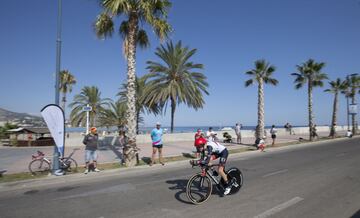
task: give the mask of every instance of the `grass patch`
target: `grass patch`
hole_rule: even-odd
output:
[[[108,163],[98,164],[97,167],[99,170],[107,170],[111,169],[124,168],[125,166],[118,162],[113,162],[115,163]],[[79,172],[79,169],[78,170]]]
[[[24,173],[6,174],[0,177],[0,183],[9,182],[17,181],[28,180],[32,179],[43,178],[49,175],[46,173],[38,175],[32,175],[31,173],[25,172]]]

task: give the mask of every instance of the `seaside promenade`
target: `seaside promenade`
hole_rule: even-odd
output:
[[[31,160],[31,155],[36,153],[37,150],[40,150],[46,154],[46,156],[51,158],[53,151],[53,147],[8,147],[0,146],[0,169],[8,169],[8,174],[23,172],[28,172],[28,165]],[[193,155],[195,150],[193,145],[194,141],[183,136],[183,141],[179,134],[167,134],[167,137],[173,136],[178,136],[179,141],[164,138],[164,147],[163,149],[164,157],[168,157],[186,155]],[[107,138],[103,138],[100,144],[98,154],[98,163],[106,163],[121,162],[121,153],[122,149],[114,143],[118,138],[109,136]],[[276,144],[286,143],[299,141],[299,138],[308,139],[308,133],[299,131],[295,135],[291,135],[283,129],[279,128],[279,133],[276,140]],[[243,137],[241,145],[233,143],[223,143],[229,150],[245,148],[252,149],[255,139],[253,133],[244,131]],[[84,150],[85,146],[81,144],[81,139],[79,136],[77,142],[66,146],[65,153],[67,156],[74,148],[78,148],[81,150],[76,151],[73,158],[78,162],[79,166],[84,165]],[[150,142],[138,142],[138,147],[141,148],[139,158],[144,159],[151,157],[152,147]],[[320,137],[326,137],[329,133],[328,128],[319,128],[318,133]],[[272,143],[271,138],[268,134],[266,141],[267,146]],[[338,135],[343,136],[345,135],[345,131],[343,130],[338,131]],[[230,134],[234,137],[236,134]],[[193,136],[193,133],[188,133]],[[80,166],[79,170],[82,171]]]

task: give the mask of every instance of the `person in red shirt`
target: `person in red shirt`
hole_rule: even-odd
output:
[[[200,146],[201,146],[200,142],[202,142],[202,139],[205,140],[206,143],[206,139],[203,136],[203,134],[201,130],[202,129],[197,129],[197,132],[196,132],[194,137],[195,139],[194,145],[196,149],[196,158],[200,158],[200,152],[201,154]]]

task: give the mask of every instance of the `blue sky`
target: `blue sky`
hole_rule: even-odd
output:
[[[248,125],[255,125],[257,120],[257,87],[244,88],[244,81],[249,78],[243,73],[253,68],[254,62],[258,59],[265,59],[277,67],[274,77],[280,81],[278,87],[265,87],[265,113],[266,125],[282,125],[287,122],[297,125],[307,124],[307,89],[295,90],[291,73],[295,72],[295,66],[310,58],[327,63],[324,70],[332,80],[360,71],[360,0],[354,0],[224,0],[220,1],[198,0],[178,0],[174,2],[169,14],[169,21],[175,29],[170,38],[175,42],[182,40],[183,44],[198,50],[192,61],[204,64],[205,68],[203,72],[208,78],[210,95],[205,97],[206,104],[202,110],[195,111],[182,105],[178,107],[175,116],[175,126],[202,125],[233,125],[236,121]],[[54,102],[54,76],[55,68],[57,1],[39,0],[0,1],[0,24],[2,28],[0,36],[0,107],[13,111],[37,114],[44,105]],[[97,39],[92,26],[95,19],[101,10],[96,0],[63,0],[62,51],[61,68],[70,70],[74,74],[78,82],[68,97],[69,102],[85,86],[96,85],[101,91],[103,96],[115,99],[120,85],[126,79],[126,63],[122,55],[122,40],[116,33],[111,39],[103,40]],[[332,110],[333,96],[322,91],[327,87],[327,82],[325,87],[314,89],[314,109],[316,124],[330,124]],[[153,53],[160,43],[150,30],[151,48],[137,51],[137,75],[146,74],[146,60],[158,60]],[[157,120],[168,126],[170,122],[170,110],[163,116],[145,115],[145,126],[152,126]],[[346,101],[341,95],[339,115],[339,124],[346,124]]]

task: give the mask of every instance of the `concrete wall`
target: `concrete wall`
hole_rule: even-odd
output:
[[[194,133],[176,133],[170,134],[164,134],[163,141],[167,142],[188,141],[194,141]],[[83,145],[82,142],[84,136],[80,133],[70,133],[68,138],[66,138],[66,146],[79,146]],[[118,145],[117,135],[109,135],[107,136],[100,136],[100,146],[105,145]],[[137,135],[137,143],[151,143],[151,139],[150,134]],[[292,129],[296,135],[307,134],[309,133],[309,127],[296,127]],[[254,137],[255,131],[253,130],[242,130],[242,137],[245,138],[250,137]],[[234,139],[236,137],[234,129],[230,131],[217,131],[219,139],[222,140],[222,136],[224,132],[228,132]],[[330,127],[328,126],[317,126],[317,132],[330,132]],[[277,128],[277,136],[286,135],[290,134],[283,128]],[[343,131],[347,130],[347,126],[337,126],[337,131]],[[270,132],[269,134],[270,129],[266,129],[267,137],[270,137]]]

